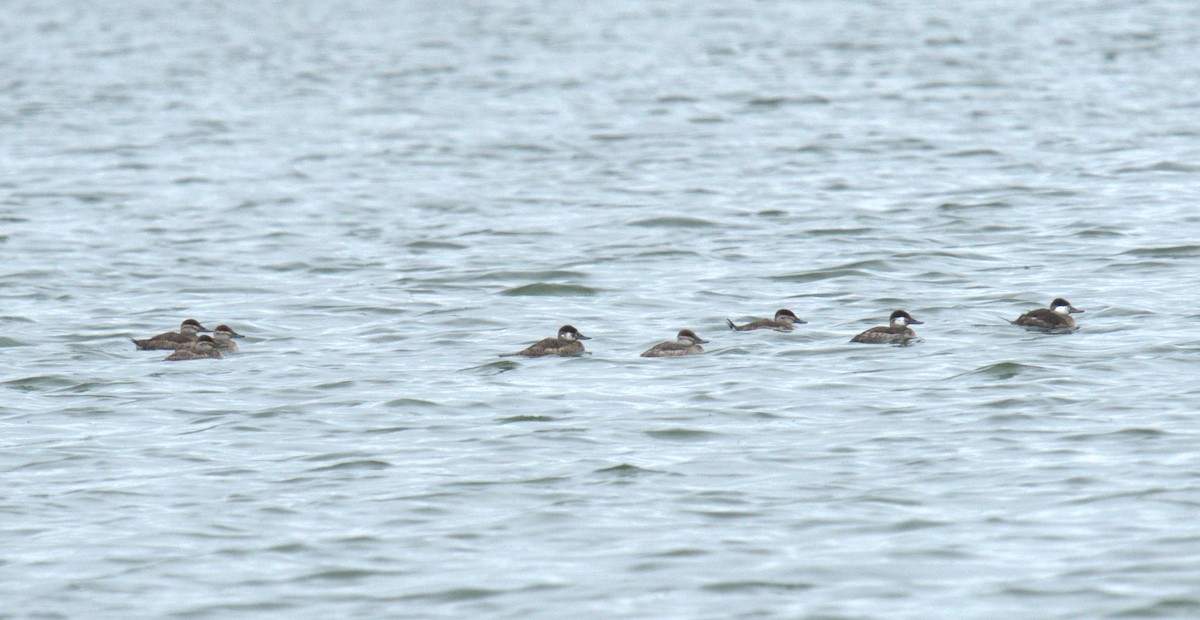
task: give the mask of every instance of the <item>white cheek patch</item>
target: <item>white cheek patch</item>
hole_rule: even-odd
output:
[[[904,317],[897,317],[894,323],[898,326],[903,327],[907,326],[908,322],[906,318]]]
[[[1054,308],[1054,312],[1059,313],[1057,314],[1065,315],[1069,314],[1070,310],[1070,306],[1061,305]]]
[[[576,339],[574,334],[570,332],[564,332],[560,335],[560,339],[567,341],[575,341]]]

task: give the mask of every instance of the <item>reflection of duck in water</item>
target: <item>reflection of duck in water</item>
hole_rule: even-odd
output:
[[[642,357],[660,357],[689,355],[703,353],[704,349],[699,345],[709,342],[700,338],[691,329],[684,329],[677,333],[677,340],[662,342],[641,354]]]
[[[726,322],[731,329],[737,331],[749,331],[761,329],[771,329],[777,331],[793,331],[793,324],[805,324],[806,322],[797,317],[793,312],[787,309],[780,309],[775,314],[773,319],[762,319],[739,326],[734,324],[731,320],[727,319]]]
[[[580,340],[586,340],[591,339],[581,333],[571,325],[564,325],[559,329],[557,337],[544,339],[519,352],[501,356],[521,356],[530,357],[553,356],[575,356],[583,354],[586,350]]]
[[[854,337],[850,342],[857,343],[890,343],[899,342],[916,337],[916,332],[907,326],[913,324],[923,324],[923,322],[915,319],[905,311],[898,310],[890,314],[889,325],[870,328]]]

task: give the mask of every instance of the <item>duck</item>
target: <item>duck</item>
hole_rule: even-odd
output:
[[[212,337],[216,344],[216,348],[227,353],[238,352],[239,348],[237,344],[233,339],[238,338],[243,338],[244,336],[236,332],[226,324],[220,324],[212,331]]]
[[[704,349],[700,345],[709,342],[702,339],[689,329],[683,329],[678,332],[676,340],[663,342],[642,353],[640,357],[662,357],[691,355],[703,353]]]
[[[561,326],[556,337],[545,338],[516,353],[502,355],[502,357],[514,356],[533,357],[558,356],[575,356],[582,355],[585,351],[584,345],[579,341],[591,339],[584,335],[570,324]]]
[[[1016,325],[1046,329],[1075,327],[1076,322],[1069,314],[1086,312],[1083,310],[1075,307],[1069,302],[1062,298],[1056,298],[1051,303],[1049,309],[1043,308],[1036,309],[1021,315],[1012,323]]]
[[[211,331],[202,326],[197,320],[189,318],[183,321],[178,332],[166,332],[147,339],[130,339],[136,346],[137,350],[174,350],[197,340],[198,333]]]
[[[189,346],[181,347],[164,359],[164,361],[177,361],[201,359],[222,359],[221,353],[217,348],[217,343],[211,336],[203,335],[198,337],[197,341]]]
[[[774,319],[761,319],[741,325],[736,325],[730,320],[726,318],[726,323],[732,331],[749,331],[763,329],[769,329],[782,332],[794,330],[793,324],[806,324],[807,322],[799,318],[791,311],[787,309],[781,309],[775,312]]]
[[[923,322],[915,319],[907,312],[903,310],[896,310],[889,316],[889,326],[877,326],[864,331],[853,338],[850,342],[857,343],[882,344],[900,342],[917,337],[915,331],[906,326],[916,324],[923,324]]]

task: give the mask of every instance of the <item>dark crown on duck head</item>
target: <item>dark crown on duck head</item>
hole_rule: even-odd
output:
[[[1064,307],[1068,308],[1069,313],[1075,313],[1084,312],[1084,310],[1075,307],[1068,301],[1063,298],[1056,298],[1051,303],[1050,308],[1053,310],[1057,308]]]
[[[568,324],[569,325],[564,325],[559,329],[558,336],[562,338],[581,340],[586,340],[591,338],[582,334],[574,327]]]
[[[922,322],[917,320],[904,310],[896,310],[890,315],[889,320],[890,322],[894,322],[898,319],[904,319],[909,324],[922,324]]]
[[[790,317],[796,323],[806,323],[802,320],[796,315],[791,311],[787,309],[779,309],[775,314],[775,319],[778,320],[782,317]]]
[[[701,344],[709,342],[702,339],[693,331],[689,329],[683,329],[678,332],[677,339],[681,340],[686,339],[690,340],[695,343]]]

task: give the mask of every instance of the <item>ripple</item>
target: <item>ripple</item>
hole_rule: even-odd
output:
[[[621,477],[634,477],[646,474],[651,474],[662,473],[651,470],[638,467],[631,464],[624,463],[622,464],[595,470],[594,473],[610,475]]]
[[[1163,258],[1186,257],[1193,257],[1200,256],[1200,245],[1181,245],[1177,246],[1169,246],[1146,248],[1137,248],[1120,253],[1123,255],[1128,255],[1140,257],[1159,257]]]
[[[1100,433],[1087,433],[1067,435],[1062,438],[1068,441],[1088,441],[1096,439],[1113,437],[1135,439],[1157,439],[1169,436],[1170,433],[1159,429],[1151,428],[1128,428],[1115,431]]]
[[[946,157],[959,158],[993,157],[998,157],[1002,155],[1002,153],[993,149],[983,148],[985,149],[971,149],[953,152],[947,154]]]
[[[908,532],[933,528],[946,527],[949,523],[939,521],[923,519],[906,519],[887,526],[890,530],[898,532]]]
[[[465,279],[469,281],[493,281],[526,280],[569,279],[581,279],[589,276],[585,273],[576,271],[562,270],[525,271],[499,270],[471,276]]]
[[[1190,597],[1165,597],[1145,606],[1134,607],[1115,613],[1112,617],[1121,618],[1152,618],[1167,617],[1171,618],[1200,617],[1200,598]]]
[[[658,217],[639,220],[631,222],[627,225],[648,228],[705,228],[717,226],[717,224],[705,219],[690,217],[677,217]]]
[[[529,415],[518,415],[502,418],[496,421],[501,424],[507,424],[527,422],[552,422],[558,419],[551,416]]]
[[[782,96],[774,97],[754,97],[749,99],[746,103],[747,106],[761,108],[778,108],[790,105],[826,105],[830,103],[829,99],[816,95],[800,97],[786,97]]]
[[[669,429],[650,431],[646,431],[645,434],[653,438],[671,441],[708,441],[720,436],[720,434],[708,431],[679,428]]]
[[[296,577],[297,581],[331,581],[335,582],[358,581],[369,578],[379,576],[396,574],[396,571],[385,571],[370,569],[357,569],[346,568],[342,569],[329,569],[317,571],[309,574]]]
[[[1200,166],[1172,161],[1161,161],[1150,165],[1144,166],[1134,166],[1119,168],[1113,171],[1116,174],[1124,174],[1150,172],[1185,173],[1194,173],[1200,170]]]
[[[1006,361],[986,365],[970,371],[951,376],[950,379],[975,376],[996,380],[1009,380],[1033,372],[1045,371],[1045,368],[1038,366]]]
[[[405,247],[415,250],[457,250],[469,248],[469,246],[459,243],[445,241],[427,240],[409,242]]]
[[[539,282],[516,287],[502,291],[502,295],[513,296],[591,296],[597,294],[597,290],[586,286],[578,285]]]
[[[393,464],[374,459],[361,459],[331,465],[313,468],[307,470],[311,473],[350,470],[358,470],[362,469],[371,470],[379,470],[391,468]]]
[[[17,390],[27,391],[44,390],[74,387],[79,382],[75,379],[54,375],[39,375],[10,380],[0,383],[2,385]]]
[[[876,275],[870,271],[860,269],[848,268],[834,268],[832,269],[822,269],[798,273],[779,276],[772,276],[771,279],[777,281],[800,283],[804,283],[843,278],[871,278]]]
[[[402,597],[407,600],[431,600],[441,602],[457,602],[476,601],[502,595],[505,591],[489,589],[464,587],[466,588],[454,588],[426,593],[417,593]]]
[[[829,236],[838,237],[848,237],[867,233],[874,232],[874,229],[868,228],[854,227],[856,228],[816,228],[805,231],[804,235],[823,237]]]
[[[426,400],[406,397],[392,400],[385,402],[384,405],[388,407],[407,408],[413,407],[422,408],[428,408],[441,407],[438,403]]]
[[[514,370],[520,367],[520,363],[510,360],[500,360],[481,365],[462,369],[459,372],[472,372],[487,375],[494,375]]]
[[[800,582],[756,581],[726,581],[703,585],[704,590],[722,593],[750,593],[763,590],[774,591],[802,591],[814,588],[815,584]]]

